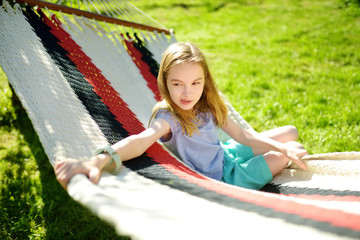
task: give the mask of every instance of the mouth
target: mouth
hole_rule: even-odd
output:
[[[192,104],[191,103],[192,101],[191,100],[187,100],[181,99],[180,102],[181,100],[181,104],[186,105]]]

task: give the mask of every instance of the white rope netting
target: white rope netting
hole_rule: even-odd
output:
[[[27,112],[37,132],[51,163],[54,164],[57,158],[68,157],[88,158],[94,148],[107,143],[106,139],[93,120],[89,118],[86,110],[79,102],[73,91],[58,68],[53,62],[29,24],[25,19],[19,6],[15,4],[15,10],[6,1],[3,8],[0,8],[1,31],[0,32],[0,65],[5,73]],[[46,91],[40,91],[44,88],[49,89]]]
[[[81,10],[95,13],[127,21],[141,24],[159,28],[164,29],[166,28],[163,25],[142,11],[129,1],[125,0],[73,0],[69,0],[65,1],[61,0],[56,2],[57,4],[67,6]],[[45,0],[45,2],[55,2],[53,1]]]

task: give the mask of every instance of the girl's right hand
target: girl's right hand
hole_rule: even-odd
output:
[[[74,175],[79,174],[83,174],[87,176],[91,182],[95,183],[95,185],[99,181],[101,173],[101,167],[97,166],[96,156],[86,160],[79,160],[71,158],[69,158],[62,160],[58,161],[55,166],[54,170],[58,181],[64,189],[67,189],[67,186],[70,180]]]

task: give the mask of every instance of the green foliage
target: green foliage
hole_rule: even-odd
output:
[[[360,111],[358,105],[360,97],[360,8],[356,0],[280,0],[257,1],[247,0],[236,1],[186,0],[180,1],[162,0],[155,1],[133,0],[135,5],[167,27],[174,29],[178,40],[195,42],[202,48],[208,57],[209,63],[218,84],[233,105],[256,130],[261,131],[287,124],[295,125],[299,130],[302,144],[312,153],[343,151],[360,151]],[[93,216],[90,212],[72,200],[56,181],[52,168],[26,114],[13,95],[4,74],[0,72],[0,239],[113,239],[117,238],[113,229]]]
[[[339,7],[359,7],[360,5],[360,0],[340,0],[338,1]]]

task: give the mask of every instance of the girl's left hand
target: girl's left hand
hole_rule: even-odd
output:
[[[289,148],[286,150],[286,154],[288,158],[297,164],[300,168],[305,170],[307,167],[301,160],[302,157],[306,155],[308,155],[308,153],[305,149],[293,148]]]

